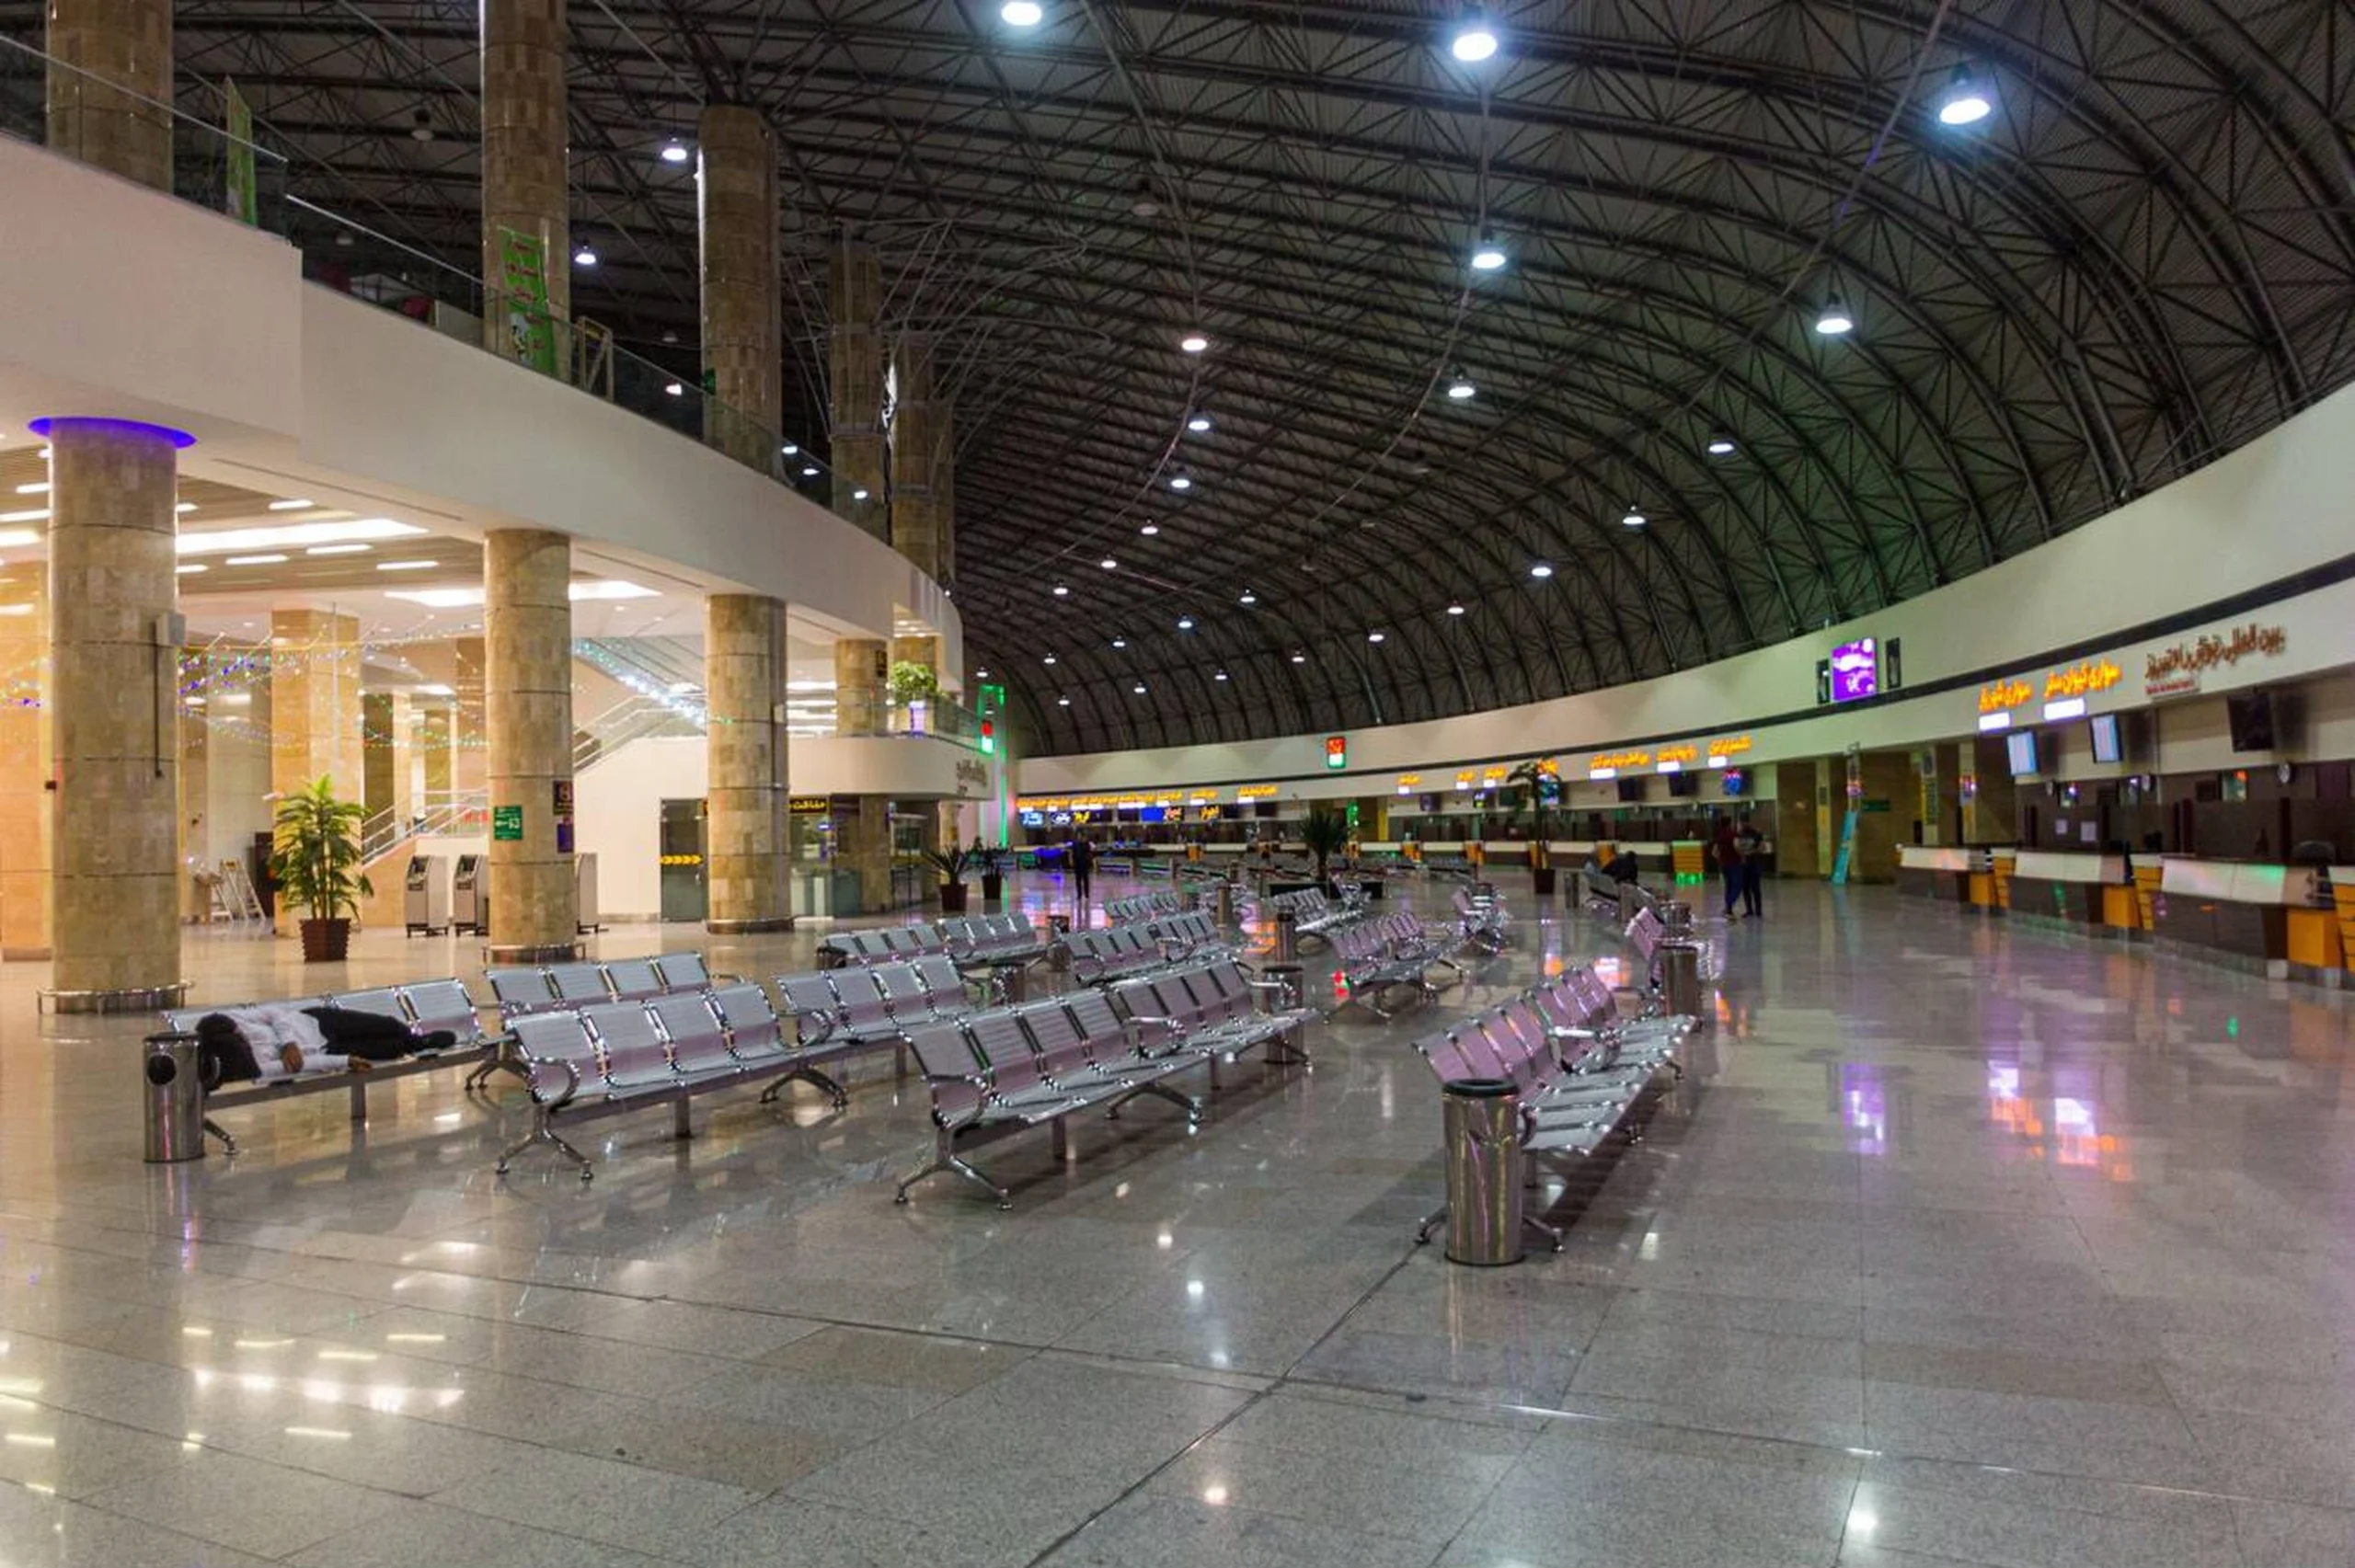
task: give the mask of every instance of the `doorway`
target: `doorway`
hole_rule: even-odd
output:
[[[708,910],[706,801],[699,799],[663,799],[660,804],[660,917],[664,921],[704,921]]]

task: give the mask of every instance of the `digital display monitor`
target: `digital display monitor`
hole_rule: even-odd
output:
[[[2097,764],[2114,765],[2121,762],[2123,750],[2120,717],[2116,714],[2095,715],[2089,726],[2093,757]]]
[[[1877,696],[1879,689],[1878,649],[1875,639],[1867,637],[1834,647],[1830,659],[1831,698],[1834,704]]]
[[[1165,822],[1167,808],[1161,807],[1146,807],[1139,809],[1139,822],[1148,824]]]
[[[2016,778],[2029,776],[2039,773],[2040,761],[2038,732],[2029,730],[2014,731],[2006,737],[2006,743],[2010,774]]]
[[[1028,810],[1021,813],[1021,821],[1024,826],[1034,828],[1046,826],[1046,818],[1044,813],[1035,810]]]
[[[1669,795],[1673,798],[1698,796],[1701,779],[1698,774],[1681,772],[1668,775]]]
[[[1726,797],[1737,797],[1746,794],[1746,777],[1743,770],[1729,768],[1719,774],[1721,793]]]
[[[1615,782],[1618,800],[1623,803],[1642,803],[1646,797],[1646,781],[1642,776],[1619,778]]]
[[[2237,753],[2273,751],[2277,743],[2273,697],[2271,692],[2260,690],[2227,696],[2227,713],[2232,751]]]
[[[1437,815],[1442,810],[1442,795],[1433,793],[1425,793],[1419,796],[1420,810],[1427,815]]]

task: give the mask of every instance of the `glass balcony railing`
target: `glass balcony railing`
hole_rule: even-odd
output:
[[[52,69],[83,75],[93,100],[109,99],[170,120],[174,141],[173,191],[178,197],[282,237],[300,253],[305,280],[405,316],[454,339],[536,370],[714,449],[873,534],[884,534],[882,498],[836,504],[834,477],[806,433],[773,429],[703,388],[696,351],[683,348],[677,363],[663,363],[621,346],[605,326],[586,317],[565,321],[547,314],[541,291],[524,287],[492,288],[474,273],[392,234],[356,208],[334,209],[296,191],[333,189],[340,178],[330,170],[290,160],[265,123],[241,134],[76,72],[21,40],[0,36],[0,135],[42,146],[47,143],[46,81]],[[534,268],[571,268],[572,258],[519,256],[511,278],[526,279]],[[224,85],[208,79],[200,85],[231,116]],[[495,312],[500,319],[499,348],[492,349],[484,319]]]

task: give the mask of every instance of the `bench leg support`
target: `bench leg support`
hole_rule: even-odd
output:
[[[507,1174],[512,1159],[536,1144],[547,1144],[578,1164],[580,1178],[584,1184],[593,1179],[593,1164],[556,1133],[544,1116],[537,1118],[531,1132],[502,1153],[494,1168],[497,1174]]]
[[[357,1125],[367,1121],[366,1097],[366,1084],[363,1078],[356,1077],[348,1089],[350,1120]]]
[[[847,1107],[847,1094],[836,1081],[813,1067],[798,1067],[779,1076],[764,1087],[759,1098],[761,1104],[774,1104],[780,1096],[786,1085],[797,1080],[805,1081],[827,1095],[834,1109],[840,1110]]]
[[[1138,1096],[1150,1094],[1168,1101],[1185,1109],[1189,1123],[1199,1123],[1201,1110],[1200,1102],[1163,1082],[1156,1081],[1140,1085],[1112,1101],[1107,1111],[1108,1118],[1117,1119],[1120,1108]]]
[[[689,1099],[683,1094],[673,1101],[673,1133],[676,1139],[684,1140],[692,1138]]]
[[[1427,1243],[1432,1233],[1446,1221],[1450,1212],[1450,1206],[1442,1205],[1440,1208],[1424,1218],[1418,1226],[1415,1240],[1419,1245]]]
[[[948,1136],[944,1134],[940,1139],[934,1159],[899,1183],[893,1202],[897,1205],[908,1205],[910,1189],[936,1173],[954,1173],[989,1192],[996,1200],[999,1210],[1011,1210],[1010,1192],[997,1186],[978,1169],[956,1154]],[[1060,1135],[1062,1124],[1058,1122],[1055,1128]]]
[[[223,1146],[225,1153],[234,1156],[237,1151],[236,1142],[233,1136],[213,1118],[206,1116],[201,1119],[202,1131],[218,1139]]]

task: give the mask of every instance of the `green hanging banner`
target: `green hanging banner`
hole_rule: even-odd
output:
[[[548,304],[546,246],[543,239],[501,226],[499,231],[500,261],[497,308],[501,314],[505,330],[499,336],[508,356],[545,374],[554,374],[557,368],[555,330]]]
[[[227,214],[249,226],[258,226],[258,191],[251,109],[233,82],[224,77],[225,120],[227,139],[224,176],[224,210]]]

